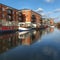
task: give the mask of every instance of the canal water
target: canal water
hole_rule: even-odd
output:
[[[48,29],[43,29],[36,31],[37,30],[33,30],[25,32],[21,33],[23,32],[8,33],[10,34],[7,33],[5,34],[1,34],[0,37],[0,60],[60,60],[60,29],[54,28],[46,28]]]

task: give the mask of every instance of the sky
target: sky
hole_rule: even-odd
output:
[[[17,9],[24,9],[25,8],[33,10],[39,13],[43,16],[45,16],[55,18],[55,20],[53,21],[59,22],[60,20],[60,16],[59,18],[60,14],[60,0],[0,0],[0,3],[4,4]]]

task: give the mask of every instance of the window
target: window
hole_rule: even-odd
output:
[[[33,15],[32,15],[31,19],[32,17],[32,22],[35,22],[36,21],[36,17],[37,16]]]
[[[20,16],[18,20],[20,21],[18,22],[22,22],[22,18]]]
[[[22,13],[19,13],[18,16],[22,16]]]
[[[2,18],[6,17],[4,16],[6,15],[2,14]]]
[[[2,11],[5,11],[5,8],[2,8]]]
[[[2,11],[2,8],[0,8],[0,11]]]
[[[20,12],[18,16],[21,16]]]
[[[18,12],[15,13],[18,14]]]
[[[7,15],[7,20],[12,21],[12,17],[9,15]]]
[[[13,10],[13,15],[15,13]]]
[[[35,15],[32,15],[32,19],[36,19]]]
[[[12,14],[12,10],[10,9],[8,9],[7,12],[7,14]]]

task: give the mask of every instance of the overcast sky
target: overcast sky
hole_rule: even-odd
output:
[[[24,9],[25,8],[34,10],[38,12],[41,12],[43,14],[41,15],[46,15],[50,17],[55,17],[53,18],[58,17],[60,16],[60,0],[0,0],[0,3],[2,3],[9,6],[19,9]],[[60,21],[60,19],[55,19],[55,21]]]

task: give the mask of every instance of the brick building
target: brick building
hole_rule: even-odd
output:
[[[24,23],[26,24],[22,26],[27,27],[31,27],[32,24],[32,22],[34,27],[34,23],[36,27],[40,27],[40,25],[42,20],[41,17],[42,19],[41,15],[29,9],[26,9],[18,10],[14,8],[7,6],[3,4],[0,4],[0,30],[17,30],[18,28],[18,21],[20,23]]]
[[[37,25],[38,28],[39,25],[37,24],[40,24],[42,19],[40,18],[42,18],[41,15],[29,9],[23,9],[21,10],[23,18],[22,16],[22,18],[23,22],[27,23],[27,26],[29,26],[29,22],[31,24],[32,23]]]
[[[18,20],[19,15],[18,10],[14,8],[7,6],[3,4],[0,4],[0,30],[16,30],[17,28],[18,21],[19,19]]]

